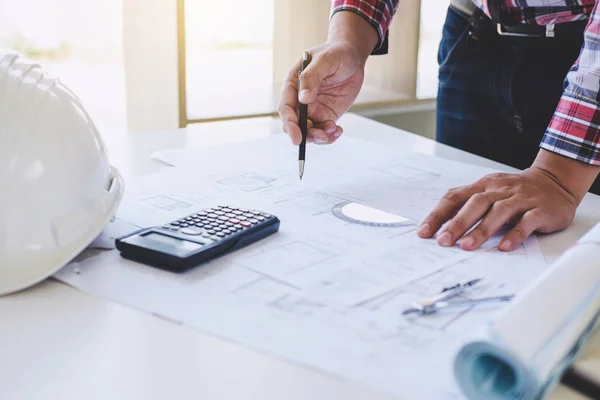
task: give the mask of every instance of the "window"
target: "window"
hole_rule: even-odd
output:
[[[210,1],[185,0],[186,60],[186,76],[187,114],[189,120],[198,120],[233,116],[271,113],[277,100],[277,94],[273,90],[273,54],[274,0],[230,0],[226,2]]]
[[[272,115],[277,107],[281,85],[290,67],[300,56],[305,49],[320,44],[326,39],[329,20],[330,0],[233,0],[226,2],[209,2],[194,0],[183,0],[184,4],[185,48],[185,120],[194,122],[240,116]],[[392,40],[395,46],[390,55],[369,60],[365,82],[357,101],[356,106],[371,106],[415,99],[416,76],[405,80],[405,75],[416,71],[418,30],[418,2],[404,1],[402,17],[397,17],[392,30],[398,34]],[[397,62],[404,63],[403,67],[397,68]]]
[[[128,127],[131,131],[172,128],[190,123],[239,117],[276,115],[281,85],[290,68],[306,49],[322,43],[326,39],[329,22],[330,0],[232,0],[225,2],[198,0],[129,0],[124,3],[124,39],[127,98]],[[443,17],[448,6],[439,0],[402,0],[390,29],[390,47],[388,55],[371,57],[367,64],[364,85],[352,110],[392,108],[409,103],[430,103],[437,90],[437,50]]]
[[[0,0],[0,46],[17,50],[40,63],[46,71],[58,77],[81,99],[101,133],[108,134],[125,131],[126,125],[124,70],[122,56],[122,0],[90,0],[83,2],[79,0],[36,0],[22,1]]]

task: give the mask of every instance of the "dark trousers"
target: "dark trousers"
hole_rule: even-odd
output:
[[[439,69],[439,90],[437,100],[437,141],[516,168],[525,169],[531,165],[539,150],[539,145],[562,94],[565,77],[578,56],[582,46],[585,22],[579,23],[581,34],[570,34],[553,38],[520,38],[499,36],[492,30],[472,35],[473,30],[469,22],[470,17],[451,7],[448,11],[438,55]],[[600,194],[600,179],[597,179],[591,191]]]

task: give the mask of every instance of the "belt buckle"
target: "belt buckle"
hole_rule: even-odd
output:
[[[545,35],[538,34],[516,33],[508,32],[504,30],[503,29],[502,25],[498,23],[497,26],[497,33],[502,36],[523,37],[555,37],[554,30],[555,25],[554,24],[550,24],[546,25],[546,30]]]

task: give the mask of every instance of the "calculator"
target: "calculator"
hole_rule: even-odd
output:
[[[116,239],[116,246],[122,257],[158,268],[175,272],[182,272],[207,261],[239,249],[275,233],[279,230],[280,221],[277,217],[261,211],[225,205],[221,205],[216,207],[204,209],[161,226],[143,229]]]

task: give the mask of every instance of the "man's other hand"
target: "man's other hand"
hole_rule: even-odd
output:
[[[533,167],[518,174],[500,173],[486,176],[473,184],[449,190],[431,213],[425,218],[418,231],[418,235],[423,238],[431,238],[447,221],[447,225],[437,234],[437,242],[443,246],[453,246],[456,242],[464,250],[476,250],[506,224],[512,224],[511,228],[500,242],[499,249],[505,251],[511,251],[518,247],[534,231],[549,233],[560,230],[568,226],[574,217],[579,200],[560,185],[554,177],[544,170]]]

